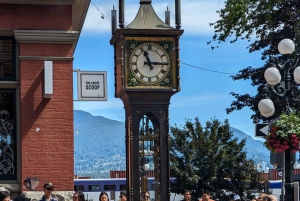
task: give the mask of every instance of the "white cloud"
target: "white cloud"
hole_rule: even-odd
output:
[[[225,3],[215,0],[182,0],[181,3],[181,28],[185,30],[185,34],[200,34],[211,35],[213,32],[213,28],[209,27],[209,23],[214,22],[218,19],[218,15],[216,11],[223,7]],[[98,2],[92,1],[87,14],[84,25],[83,30],[89,32],[93,34],[105,33],[111,33],[111,11],[113,8],[113,4],[117,12],[117,17],[119,13],[118,5],[118,1],[114,0],[109,1],[102,1]],[[151,1],[154,9],[160,18],[164,21],[164,14],[168,5],[168,7],[171,12],[171,26],[175,27],[175,9],[174,0],[170,0],[166,3],[159,1]],[[140,5],[137,0],[135,1],[125,2],[125,12],[124,16],[125,20],[125,25],[127,25],[133,20],[137,13]],[[103,14],[104,19],[101,18],[101,14]]]

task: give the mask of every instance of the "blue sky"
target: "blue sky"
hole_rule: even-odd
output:
[[[186,119],[193,119],[197,116],[203,124],[207,121],[214,117],[222,121],[229,119],[230,125],[254,137],[254,132],[255,126],[250,118],[252,112],[247,108],[227,115],[225,110],[231,103],[235,99],[228,93],[235,92],[242,94],[246,93],[255,94],[257,90],[251,86],[249,81],[233,81],[229,76],[248,66],[259,67],[264,63],[260,59],[260,53],[249,53],[246,48],[248,43],[244,41],[239,41],[233,45],[227,42],[218,46],[219,48],[212,50],[207,43],[213,37],[213,30],[208,23],[215,22],[218,18],[216,11],[224,6],[221,0],[182,0],[181,5],[182,9],[181,14],[183,34],[180,40],[180,56],[181,62],[198,67],[198,69],[187,65],[181,64],[180,72],[181,80],[181,91],[172,97],[169,109],[170,119],[170,125],[184,125]],[[107,71],[108,87],[108,101],[104,102],[94,101],[74,101],[74,109],[86,111],[94,115],[100,115],[112,119],[124,122],[125,116],[122,101],[114,97],[114,78],[113,71],[114,67],[113,58],[114,54],[113,49],[109,42],[112,36],[111,31],[110,13],[114,5],[118,11],[118,0],[92,0],[75,52],[74,69],[79,69],[83,71]],[[154,9],[160,18],[164,21],[164,15],[167,5],[171,13],[171,26],[175,27],[174,17],[175,13],[174,0],[152,0],[152,4]],[[139,0],[125,0],[125,26],[129,24],[134,18],[139,8]],[[77,100],[77,76],[74,72],[74,100]],[[209,70],[222,72],[224,73],[217,73],[199,69],[204,68]],[[100,18],[102,13],[105,19]]]

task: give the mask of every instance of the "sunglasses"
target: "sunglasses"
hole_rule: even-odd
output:
[[[77,199],[78,197],[77,196],[73,196],[73,199]]]
[[[120,195],[119,198],[122,198],[123,196],[124,195]]]
[[[149,196],[143,196],[143,198],[147,199],[151,197]]]
[[[51,191],[53,191],[53,188],[46,188],[46,190]]]

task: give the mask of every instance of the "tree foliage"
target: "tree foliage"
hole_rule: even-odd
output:
[[[217,11],[221,19],[209,25],[214,26],[214,32],[213,41],[217,42],[217,44],[229,41],[231,43],[241,40],[246,40],[250,43],[247,47],[250,52],[261,51],[261,59],[266,61],[265,65],[259,68],[247,67],[240,71],[236,75],[231,77],[234,80],[251,80],[252,86],[257,87],[258,91],[262,90],[262,86],[266,84],[263,74],[270,61],[266,60],[271,56],[275,56],[278,57],[280,62],[284,62],[283,58],[279,54],[277,46],[280,41],[285,38],[288,38],[294,41],[296,46],[296,52],[289,57],[293,59],[298,55],[300,42],[299,31],[300,24],[299,20],[300,16],[300,2],[297,0],[268,0],[264,1],[260,0],[226,0],[224,8]],[[252,96],[248,94],[242,94],[242,95],[232,92],[231,95],[234,96],[236,100],[232,102],[231,106],[225,110],[229,113],[235,110],[239,110],[245,107],[248,107],[255,112],[251,117],[255,123],[265,118],[259,113],[257,106],[258,102],[263,98],[259,94]],[[282,110],[283,104],[279,99],[271,95],[270,99],[275,100],[276,116],[279,116]],[[296,108],[300,108],[299,102],[297,103],[292,103],[292,106]],[[212,45],[212,49],[219,46]]]
[[[186,190],[192,190],[195,196],[200,196],[202,191],[206,190],[212,192],[221,200],[227,200],[231,194],[237,194],[242,195],[247,192],[248,196],[259,188],[259,173],[255,170],[253,160],[246,160],[246,153],[244,149],[246,138],[239,142],[234,138],[227,120],[223,123],[216,119],[206,122],[204,129],[197,117],[194,122],[187,120],[183,128],[176,127],[171,127],[171,148],[170,152],[171,170],[171,177],[177,178],[171,184],[172,192],[178,193],[182,193]],[[225,190],[232,193],[226,194]]]

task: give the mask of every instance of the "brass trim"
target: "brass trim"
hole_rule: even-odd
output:
[[[135,90],[136,89],[152,89],[167,90],[171,90],[176,88],[177,80],[176,72],[177,67],[176,58],[176,45],[177,47],[176,41],[176,37],[174,36],[161,37],[157,36],[151,36],[147,37],[139,36],[140,37],[134,36],[125,36],[124,41],[125,45],[129,41],[136,41],[141,44],[142,43],[157,43],[165,41],[167,41],[171,42],[172,47],[170,47],[169,57],[170,61],[170,74],[169,74],[172,81],[172,82],[171,86],[161,86],[162,81],[158,83],[139,83],[139,85],[133,86],[129,86],[128,83],[129,75],[131,71],[130,70],[129,59],[130,61],[131,52],[132,48],[125,46],[125,51],[124,49],[125,55],[124,61],[125,65],[125,79],[124,77],[125,84],[125,88],[130,90],[131,89]]]

